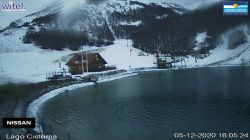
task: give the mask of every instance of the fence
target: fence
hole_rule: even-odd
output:
[[[69,72],[64,71],[58,72],[54,71],[56,72],[46,72],[46,79],[53,80],[60,79],[71,78],[70,74],[69,73]]]

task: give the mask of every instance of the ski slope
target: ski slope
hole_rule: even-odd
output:
[[[59,70],[59,59],[68,54],[72,52],[68,51],[64,51],[60,52],[54,51],[30,51],[26,52],[16,52],[4,53],[0,54],[2,65],[2,71],[0,75],[1,80],[2,78],[6,80],[5,82],[9,81],[7,79],[12,82],[36,82],[45,81],[46,76],[46,72],[57,71]],[[66,68],[66,66],[61,66]]]
[[[33,44],[24,44],[22,41],[22,37],[24,34],[26,29],[24,28],[13,30],[9,30],[4,32],[9,35],[0,34],[0,84],[4,84],[10,82],[18,83],[21,82],[40,82],[46,80],[46,72],[50,72],[59,71],[63,68],[67,69],[66,62],[71,58],[73,54],[80,51],[75,51],[67,50],[59,51],[45,50],[41,49]],[[152,54],[148,54],[138,49],[134,48],[132,40],[119,39],[114,41],[114,44],[104,47],[97,47],[83,46],[81,51],[86,51],[98,53],[107,61],[108,65],[112,65],[117,67],[117,69],[123,69],[127,70],[131,68],[148,68],[155,67],[156,57]],[[234,49],[228,49],[228,43],[227,34],[232,33],[230,31],[222,36],[222,43],[218,45],[215,49],[209,51],[210,54],[206,57],[202,59],[198,59],[195,63],[195,58],[192,56],[183,57],[186,63],[186,66],[190,68],[195,67],[227,65],[241,65],[243,60],[249,63],[250,59],[250,36],[247,32],[247,42],[239,46]],[[204,42],[207,35],[204,31],[204,33],[197,34],[197,42]],[[241,26],[236,30],[240,29],[246,31],[246,26]],[[176,65],[180,67],[181,63],[178,63]]]
[[[189,67],[197,67],[208,66],[212,66],[235,65],[241,65],[242,62],[241,59],[250,60],[250,45],[249,43],[245,43],[245,44],[239,46],[235,49],[229,49],[225,46],[220,46],[209,52],[211,53],[209,56],[202,59],[198,59],[196,63],[195,60],[195,58],[191,56],[187,56],[185,59],[188,68]],[[180,65],[179,63],[178,65]]]
[[[34,46],[35,49],[33,51],[29,50],[28,51],[8,52],[0,53],[0,85],[8,82],[12,82],[16,83],[21,82],[37,82],[46,81],[46,72],[58,71],[63,68],[67,69],[66,63],[71,57],[75,53],[80,51],[72,51],[68,50],[60,51],[55,51],[43,50],[39,49]],[[95,52],[99,52],[104,59],[108,62],[108,65],[115,65],[119,69],[123,69],[127,70],[130,68],[147,68],[156,66],[154,63],[156,60],[154,55],[145,53],[141,56],[139,55],[142,51],[133,47],[132,46],[132,40],[116,40],[113,45],[108,46],[99,48],[95,47],[91,47],[85,46],[83,50],[86,50]],[[227,49],[227,47],[222,45],[210,51],[211,54],[207,57],[203,59],[199,59],[195,63],[195,58],[191,56],[185,57],[186,64],[188,68],[194,67],[198,67],[214,65],[239,65],[242,63],[242,59],[250,60],[250,44],[247,43],[240,46],[235,49]],[[175,65],[179,66],[182,64],[178,63]],[[61,68],[59,68],[59,63],[61,63]]]
[[[217,45],[217,47],[212,50],[209,51],[210,54],[206,57],[202,59],[197,59],[197,62],[195,62],[195,58],[191,56],[188,56],[185,60],[188,67],[194,67],[211,66],[230,65],[241,65],[243,60],[247,62],[250,61],[250,35],[248,32],[248,27],[244,25],[242,25],[230,30],[229,30],[220,36],[221,43]],[[246,43],[243,44],[238,46],[234,49],[230,49],[228,48],[230,40],[228,40],[228,36],[238,30],[240,30],[245,32],[246,38]],[[197,34],[196,41],[197,39],[197,44],[204,42],[205,42],[206,38],[208,37],[206,32],[201,33]],[[198,46],[193,49],[195,50],[200,50],[199,46]]]
[[[42,50],[34,46],[33,45],[34,50],[27,50],[19,51],[21,50],[9,52],[4,52],[0,53],[1,64],[0,77],[0,84],[3,84],[7,82],[12,82],[16,83],[21,82],[40,82],[46,80],[46,72],[60,71],[63,68],[67,69],[66,62],[71,58],[72,54],[79,52],[80,51],[72,51],[68,50],[60,51],[56,51]],[[119,69],[124,69],[146,67],[150,67],[154,66],[153,62],[154,62],[154,55],[142,56],[138,56],[141,50],[132,47],[131,44],[132,44],[131,40],[118,40],[113,43],[115,44],[109,46],[100,48],[96,47],[92,47],[84,46],[83,51],[89,50],[87,51],[92,52],[99,52],[102,56],[108,63],[108,65],[115,65]],[[13,46],[12,47],[13,51],[18,49]],[[61,63],[61,68],[59,68],[59,63]]]

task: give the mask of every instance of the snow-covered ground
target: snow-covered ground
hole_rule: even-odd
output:
[[[197,67],[213,65],[224,65],[229,64],[234,65],[238,65],[242,63],[241,59],[243,58],[247,60],[250,60],[250,44],[246,44],[248,43],[241,45],[235,49],[229,49],[225,46],[220,46],[210,51],[211,54],[207,57],[203,59],[198,59],[196,63],[195,60],[195,58],[191,56],[188,56],[185,60],[188,67]]]
[[[72,56],[76,52],[68,50],[60,51],[54,51],[42,50],[38,48],[33,46],[33,50],[28,49],[23,51],[4,52],[0,53],[0,84],[3,84],[7,82],[40,82],[46,80],[46,72],[51,72],[58,71],[63,68],[67,69],[66,63]],[[108,65],[115,65],[119,69],[123,69],[128,70],[131,68],[148,68],[157,66],[153,63],[156,61],[155,56],[151,54],[147,54],[136,48],[132,47],[132,40],[116,40],[113,45],[108,46],[99,48],[97,47],[89,47],[85,46],[83,49],[84,51],[88,50],[94,52],[99,52],[104,59],[108,62]],[[211,54],[207,57],[203,59],[199,59],[195,63],[195,58],[191,56],[186,57],[185,60],[187,67],[198,67],[210,65],[238,65],[242,63],[242,58],[246,61],[250,61],[250,44],[246,43],[234,49],[228,49],[226,44],[227,42],[223,43],[213,50],[210,51]],[[181,65],[181,63],[176,63],[177,66]],[[59,63],[61,63],[61,68],[59,68]],[[16,50],[15,46],[13,49]],[[143,55],[138,55],[142,53]]]
[[[42,128],[39,123],[38,112],[41,106],[49,100],[60,94],[65,93],[67,91],[71,91],[76,89],[81,88],[88,86],[94,85],[94,83],[93,82],[89,82],[87,83],[83,83],[71,85],[57,89],[51,91],[45,94],[39,98],[35,100],[31,103],[29,105],[26,112],[26,117],[32,117],[36,118],[37,124],[36,122],[36,127],[34,129],[36,132],[41,133],[43,132]],[[102,83],[106,82],[123,78],[133,76],[138,74],[132,73],[128,73],[128,74],[113,76],[115,77],[110,77],[96,82],[101,83]]]
[[[42,50],[34,46],[33,47],[34,50],[27,49],[29,50],[24,49],[24,51],[20,51],[6,52],[0,53],[0,84],[3,84],[7,82],[40,82],[46,80],[46,72],[51,72],[58,71],[63,68],[67,69],[66,63],[71,57],[74,52],[69,50],[59,51],[54,51]],[[150,67],[154,66],[153,62],[154,62],[154,55],[142,56],[138,56],[141,50],[132,47],[131,44],[132,44],[131,40],[118,40],[113,43],[115,44],[105,47],[98,48],[96,47],[85,47],[83,51],[87,50],[95,52],[99,52],[102,56],[108,63],[108,65],[115,65],[119,69],[124,69],[146,67]],[[17,50],[16,46],[17,47],[21,47],[13,45],[13,50]],[[59,68],[59,63],[61,63],[61,68]],[[22,44],[19,41],[18,44]]]
[[[149,54],[148,56],[139,56],[139,53],[142,52],[142,51],[133,47],[132,46],[132,41],[130,40],[118,40],[114,42],[114,45],[111,45],[107,47],[105,47],[105,51],[104,51],[100,53],[103,58],[107,61],[109,65],[114,65],[119,69],[129,69],[131,65],[131,68],[150,67],[156,66],[152,63],[156,60],[155,59],[154,55]]]
[[[202,59],[197,59],[197,62],[195,62],[195,58],[191,56],[188,56],[185,60],[188,67],[196,67],[216,65],[241,65],[243,59],[249,66],[250,56],[250,36],[248,32],[247,34],[248,27],[243,25],[233,29],[232,29],[221,35],[221,43],[214,49],[209,51],[210,55]],[[246,43],[240,45],[234,49],[229,49],[228,46],[230,40],[228,40],[228,35],[238,30],[240,30],[244,31],[247,37]],[[205,32],[197,34],[196,40],[197,42],[197,47],[194,48],[194,50],[198,50],[201,49],[199,45],[199,43],[204,43],[207,37],[208,37],[206,32]]]
[[[243,61],[243,63],[248,63],[249,66],[250,64],[250,46],[249,44],[248,48],[243,51],[241,55],[240,53],[240,56],[237,56],[236,54],[235,58],[232,59],[228,61],[222,63],[225,65],[241,65]]]
[[[71,58],[73,54],[80,51],[73,51],[69,50],[59,51],[43,50],[38,47],[31,44],[26,44],[22,43],[22,36],[26,30],[21,28],[22,29],[11,30],[5,33],[10,34],[8,35],[0,34],[0,84],[4,84],[8,82],[40,82],[46,80],[46,72],[60,71],[60,69],[65,68],[67,70],[66,62]],[[199,67],[211,65],[237,65],[242,64],[243,60],[249,63],[250,59],[250,35],[246,32],[248,27],[244,26],[240,26],[237,28],[229,31],[223,35],[222,34],[221,41],[222,43],[217,46],[214,50],[210,50],[210,55],[202,59],[197,59],[197,62],[195,62],[195,58],[191,56],[184,57],[187,67]],[[97,52],[107,61],[108,65],[113,65],[120,69],[128,70],[131,68],[145,68],[145,69],[157,66],[153,63],[157,60],[153,54],[148,54],[138,49],[134,48],[131,40],[120,39],[115,41],[114,40],[114,44],[104,47],[95,47],[83,46],[81,51]],[[246,43],[239,46],[234,49],[228,49],[228,34],[232,34],[231,33],[236,30],[240,30],[245,31],[245,34],[248,34]],[[206,32],[198,33],[196,38],[197,44],[204,43],[208,36]],[[177,63],[177,67],[181,65],[181,63]],[[61,67],[58,66],[61,64]],[[199,47],[196,49],[200,49]]]
[[[119,23],[121,24],[119,25],[127,25],[134,26],[138,26],[143,23],[141,22],[143,21],[138,21],[130,22],[124,21]]]
[[[2,69],[1,67],[0,78],[6,79],[5,80],[5,82],[11,81],[12,82],[38,82],[45,81],[46,79],[46,72],[51,72],[60,70],[59,69],[59,61],[58,60],[64,56],[69,54],[73,52],[69,51],[60,51],[62,52],[54,51],[29,51],[27,52],[22,52],[2,53],[0,54],[1,64]],[[62,62],[62,67],[65,67]],[[3,82],[0,79],[0,83]]]
[[[70,50],[58,51],[53,51],[43,50],[38,47],[31,44],[26,44],[22,43],[22,35],[25,34],[25,29],[18,29],[16,30],[10,30],[0,35],[0,84],[4,84],[8,82],[12,82],[16,83],[23,82],[40,82],[46,80],[46,72],[58,71],[59,67],[59,62],[60,58],[63,58],[69,54],[74,53]],[[62,63],[62,67],[65,67],[64,63]]]
[[[67,69],[66,63],[72,56],[76,52],[68,50],[60,51],[54,51],[42,50],[33,46],[34,50],[32,51],[28,50],[24,51],[8,52],[0,53],[0,85],[9,82],[40,82],[46,80],[46,72],[50,72],[59,71],[63,68]],[[108,62],[108,65],[115,65],[119,69],[123,69],[128,70],[131,68],[148,68],[157,66],[154,63],[156,60],[154,55],[144,53],[140,50],[132,47],[132,40],[116,40],[113,45],[108,46],[99,48],[97,47],[84,47],[84,51],[88,50],[95,52],[99,52],[104,59]],[[211,54],[207,57],[203,59],[199,59],[195,63],[195,58],[191,56],[186,57],[185,59],[187,67],[199,67],[213,64],[214,65],[237,65],[242,63],[242,59],[249,61],[250,59],[250,43],[243,44],[235,49],[228,49],[225,43],[219,46],[213,50],[210,51]],[[181,63],[176,63],[177,66],[181,65]],[[61,68],[59,68],[59,63],[61,63]],[[138,55],[142,53],[145,55]]]

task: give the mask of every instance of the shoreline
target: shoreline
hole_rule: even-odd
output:
[[[207,68],[226,67],[249,67],[249,65],[244,66],[238,65],[226,65],[218,66],[220,65],[217,65],[213,66],[204,66],[186,67],[178,68],[164,69],[146,68],[135,71],[133,73],[129,73],[127,72],[122,75],[116,75],[110,78],[111,77],[98,81],[98,83],[111,81],[114,80],[124,78],[123,76],[128,77],[127,75],[131,76],[141,74],[153,72],[158,72],[167,71],[178,70],[197,69]],[[24,97],[19,99],[25,102],[24,110],[22,110],[23,114],[23,117],[27,117],[28,108],[34,101],[39,99],[49,93],[56,90],[61,89],[68,86],[84,84],[84,88],[86,83],[80,83],[76,81],[71,81],[73,82],[66,82],[66,84],[57,84],[51,87],[47,87],[46,89],[40,88],[40,91],[38,88],[39,93],[31,93],[31,96],[35,97],[33,98],[27,98],[27,96],[29,97],[30,95],[26,94],[24,95],[28,95]],[[33,133],[38,133],[32,129],[28,129],[28,131],[30,131]],[[17,106],[13,106],[13,110],[15,110]],[[37,108],[36,112],[40,111],[39,110],[39,108]],[[47,83],[51,86],[50,82],[45,82]],[[74,89],[77,89],[82,87],[78,87]],[[45,100],[44,103],[46,102]],[[9,117],[11,116],[10,114]],[[39,131],[39,126],[38,129]],[[90,86],[89,84],[88,86]],[[63,91],[62,93],[64,93]],[[94,83],[93,84],[94,86]]]
[[[96,84],[92,82],[85,82],[87,83],[82,83],[74,84],[59,88],[46,93],[38,98],[32,101],[28,106],[26,110],[26,116],[24,117],[31,117],[36,118],[36,124],[34,129],[33,130],[37,133],[43,133],[43,130],[39,122],[38,112],[39,112],[41,106],[48,101],[53,98],[59,95],[67,92],[68,91],[76,90],[77,89],[92,86]],[[124,78],[134,76],[139,74],[137,73],[128,73],[126,74],[109,78],[97,81],[97,83],[102,83],[111,81]]]

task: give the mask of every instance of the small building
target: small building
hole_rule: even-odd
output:
[[[173,63],[172,59],[167,57],[158,57],[157,60],[157,65],[158,69],[162,69],[171,68],[174,66],[172,65]]]
[[[78,53],[74,55],[66,64],[69,68],[70,73],[74,75],[75,74],[82,74],[84,72],[95,72],[104,71],[105,69],[105,64],[107,64],[107,63],[102,56],[98,53]]]

